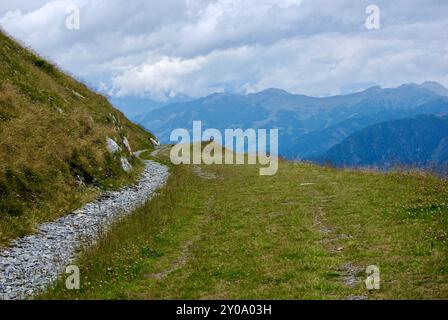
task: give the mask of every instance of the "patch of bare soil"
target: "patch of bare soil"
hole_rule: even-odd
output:
[[[323,204],[330,201],[329,197],[320,196],[315,216],[315,225],[319,230],[322,233],[326,235],[321,241],[331,253],[335,253],[335,254],[343,252],[344,248],[340,243],[340,240],[346,240],[354,238],[350,235],[337,233],[336,229],[326,224],[325,213]],[[361,278],[363,269],[354,265],[352,262],[348,262],[339,268],[338,272],[341,276],[341,280],[347,287],[354,288],[362,281]],[[346,298],[349,300],[368,300],[368,295],[361,295],[359,296],[350,296]]]

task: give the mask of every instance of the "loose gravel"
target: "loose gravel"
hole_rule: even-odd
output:
[[[0,250],[0,300],[13,300],[30,298],[43,291],[56,281],[58,277],[75,258],[80,249],[91,244],[114,222],[141,206],[154,195],[156,190],[165,184],[169,174],[167,167],[152,161],[145,161],[146,167],[139,181],[136,185],[125,187],[118,191],[105,193],[102,197],[78,210],[53,222],[42,224],[36,234],[14,240],[9,247]]]

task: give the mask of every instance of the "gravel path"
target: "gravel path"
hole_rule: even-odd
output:
[[[17,239],[12,242],[10,247],[0,250],[0,300],[7,300],[22,299],[36,295],[54,282],[75,257],[80,248],[93,242],[102,231],[106,229],[117,219],[131,212],[143,204],[154,195],[155,191],[166,182],[168,175],[167,167],[152,161],[145,161],[146,167],[139,182],[135,185],[123,188],[119,191],[106,193],[99,199],[70,214],[55,221],[41,225],[38,232],[34,235]]]

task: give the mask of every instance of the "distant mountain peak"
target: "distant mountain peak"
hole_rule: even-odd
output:
[[[286,90],[275,88],[270,88],[263,90],[257,93],[252,94],[254,95],[290,95],[292,94],[286,91]]]
[[[226,92],[216,92],[214,93],[213,93],[207,96],[203,97],[205,99],[209,98],[211,99],[223,97],[232,96],[233,94]]]
[[[376,85],[378,86],[373,86],[368,88],[365,90],[363,91],[366,92],[378,92],[384,89],[381,88],[383,87]]]
[[[401,85],[397,88],[414,88],[419,87],[419,85],[415,83],[406,83]]]
[[[434,81],[426,81],[422,83],[421,86],[433,86],[446,89],[443,85],[438,82]]]
[[[448,96],[448,89],[439,83],[434,81],[427,81],[423,83],[419,86],[421,87],[432,92],[437,94],[441,96]]]

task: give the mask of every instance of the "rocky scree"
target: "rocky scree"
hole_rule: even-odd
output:
[[[42,224],[36,234],[14,240],[9,247],[0,250],[0,299],[4,300],[23,299],[30,298],[49,287],[75,258],[77,253],[83,246],[87,246],[96,240],[102,232],[108,229],[113,222],[131,212],[143,204],[154,195],[155,191],[165,183],[168,177],[168,171],[167,167],[152,161],[145,161],[146,166],[141,178],[136,185],[125,187],[118,191],[105,193],[97,200],[53,222]]]

